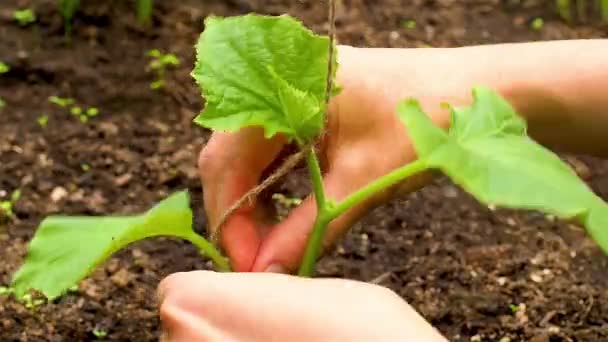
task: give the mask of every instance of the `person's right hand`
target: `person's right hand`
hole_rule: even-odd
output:
[[[438,54],[440,60],[425,58],[425,50],[387,49],[366,49],[340,47],[337,82],[344,90],[331,101],[326,135],[321,144],[320,157],[324,173],[324,183],[328,198],[338,201],[377,178],[414,160],[415,153],[405,127],[395,112],[399,102],[410,97],[416,98],[437,123],[443,126],[447,124],[448,113],[439,105],[446,101],[460,105],[470,101],[470,86],[463,84],[457,67],[451,65],[448,53]],[[222,229],[221,243],[231,260],[235,271],[258,271],[291,272],[297,270],[316,215],[316,209],[313,198],[309,197],[284,220],[275,226],[263,218],[261,202],[256,201],[240,209],[229,218]],[[204,200],[210,226],[215,226],[226,209],[259,182],[262,174],[284,147],[285,140],[282,136],[266,140],[259,128],[247,128],[235,133],[215,133],[201,153],[199,165],[204,191]],[[331,223],[326,235],[325,249],[335,242],[347,228],[373,207],[384,202],[396,192],[411,191],[425,182],[429,175],[422,175],[374,197],[355,207]]]

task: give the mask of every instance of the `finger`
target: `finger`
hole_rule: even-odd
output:
[[[227,134],[214,134],[202,152],[199,161],[199,169],[203,186],[205,207],[211,231],[215,229],[228,209],[251,189],[257,185],[264,170],[276,157],[284,144],[284,139],[278,136],[272,139],[265,139],[262,129],[248,128],[235,133]],[[232,263],[233,268],[237,271],[245,271],[250,270],[260,243],[260,229],[263,224],[256,213],[260,211],[254,198],[250,203],[246,203],[232,214],[224,223],[221,228],[220,243],[225,250]]]

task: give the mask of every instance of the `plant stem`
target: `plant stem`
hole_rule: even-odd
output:
[[[419,159],[413,162],[393,171],[370,183],[344,199],[326,212],[327,217],[330,221],[336,218],[354,206],[373,195],[398,183],[413,175],[423,171],[428,168],[425,161],[423,159]]]
[[[329,221],[326,214],[328,207],[325,195],[320,167],[313,146],[307,153],[306,160],[312,183],[317,209],[317,215],[310,237],[308,241],[303,259],[299,271],[299,275],[303,277],[309,277],[312,275],[315,263],[321,247],[323,238]]]
[[[214,245],[204,238],[196,233],[192,233],[187,239],[199,248],[200,253],[209,258],[213,261],[216,266],[217,270],[223,272],[230,272],[231,268],[228,259],[224,257]]]

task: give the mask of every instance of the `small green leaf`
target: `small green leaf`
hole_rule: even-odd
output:
[[[86,115],[90,117],[94,117],[98,115],[99,114],[99,110],[98,109],[94,107],[87,108]]]
[[[1,98],[0,99],[0,109],[6,106],[6,102]]]
[[[75,116],[78,116],[82,114],[82,108],[78,106],[75,106],[70,109],[70,113]]]
[[[37,118],[37,120],[38,124],[43,128],[47,126],[49,120],[49,116],[47,115],[42,115]]]
[[[74,102],[75,101],[71,98],[64,98],[56,96],[50,96],[48,99],[50,100],[48,101],[58,106],[65,108],[73,104]]]
[[[161,64],[167,66],[177,66],[181,63],[180,62],[177,56],[173,54],[164,54],[160,59]]]
[[[595,241],[596,241],[606,254],[608,254],[608,205],[600,200],[597,205],[593,207],[588,216],[585,223],[584,223],[587,228],[589,233]]]
[[[6,64],[2,62],[0,62],[0,74],[2,74],[6,73],[10,71],[10,67]]]
[[[224,131],[234,131],[251,126],[263,127],[267,138],[282,132],[291,138],[306,140],[319,134],[324,122],[326,81],[329,52],[329,39],[315,34],[290,16],[264,16],[252,15],[224,18],[210,17],[205,20],[205,30],[201,35],[197,45],[197,62],[192,74],[201,89],[206,101],[205,110],[194,120],[197,124],[210,129]],[[298,105],[303,107],[301,112],[296,111],[297,101],[303,101]],[[304,118],[305,122],[293,121],[294,117]],[[331,63],[337,64],[335,58]]]
[[[507,101],[489,89],[475,87],[473,105],[465,108],[452,108],[452,124],[446,137],[413,102],[404,102],[398,109],[400,117],[408,129],[418,155],[432,168],[440,170],[482,203],[517,209],[537,210],[566,219],[576,218],[586,225],[595,240],[608,252],[608,228],[606,204],[555,154],[532,140],[526,134],[526,125]]]
[[[161,202],[144,214],[124,217],[49,217],[42,222],[30,244],[25,263],[14,276],[12,286],[17,296],[22,297],[29,290],[38,290],[51,300],[60,296],[90,273],[95,267],[103,262],[113,253],[136,241],[157,236],[166,236],[177,237],[192,241],[201,237],[195,234],[192,227],[192,214],[186,192],[179,192]]]

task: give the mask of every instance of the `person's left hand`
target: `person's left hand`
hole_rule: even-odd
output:
[[[166,278],[159,286],[160,314],[163,325],[162,342],[231,341],[316,341],[350,341],[403,341],[446,342],[443,337],[411,307],[393,292],[383,287],[356,281],[337,279],[311,279],[273,273],[216,273],[208,271],[197,271],[186,273],[177,273]]]

